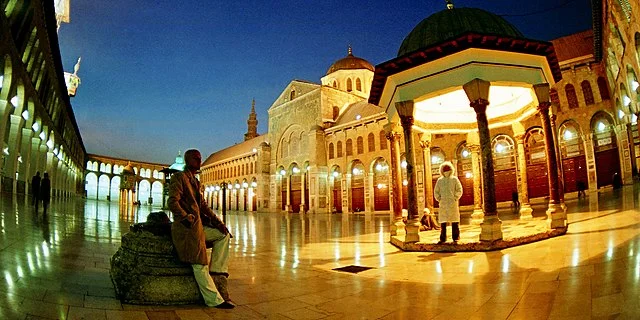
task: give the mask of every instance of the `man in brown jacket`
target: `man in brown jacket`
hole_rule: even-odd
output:
[[[228,297],[227,285],[230,233],[224,224],[207,205],[200,192],[200,184],[195,175],[200,168],[202,160],[199,150],[192,149],[185,152],[184,156],[186,165],[184,171],[172,175],[169,187],[168,205],[175,218],[171,228],[172,239],[180,260],[193,266],[194,275],[206,304],[213,307],[227,309],[235,308],[235,304]],[[211,260],[207,268],[207,255],[205,242],[213,242]]]

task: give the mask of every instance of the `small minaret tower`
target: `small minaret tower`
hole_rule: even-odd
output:
[[[258,122],[257,117],[255,110],[255,99],[253,99],[252,102],[251,112],[247,121],[248,126],[248,130],[245,134],[245,136],[244,140],[246,141],[254,138],[258,136],[257,129]]]

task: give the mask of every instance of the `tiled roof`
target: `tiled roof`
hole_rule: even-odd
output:
[[[366,118],[375,114],[384,113],[385,111],[384,109],[378,106],[371,104],[365,100],[363,101],[357,102],[350,105],[346,108],[338,118],[335,124],[335,126],[343,125],[350,122],[356,121],[359,114],[362,118]]]
[[[207,166],[220,161],[227,159],[232,159],[240,155],[245,154],[252,152],[253,148],[258,148],[262,142],[267,142],[267,135],[263,134],[250,140],[234,145],[211,154],[205,161],[202,166],[203,167]]]
[[[593,30],[589,30],[581,32],[556,39],[551,41],[554,46],[558,60],[561,63],[565,61],[580,57],[594,54],[594,38]]]

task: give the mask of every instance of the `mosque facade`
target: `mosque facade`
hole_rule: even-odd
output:
[[[71,105],[65,82],[58,42],[56,12],[52,1],[26,0],[2,0],[0,4],[2,11],[0,16],[0,139],[2,146],[0,167],[1,171],[1,192],[18,193],[29,193],[31,177],[37,172],[48,172],[51,180],[52,195],[57,196],[79,195],[84,193],[84,169],[86,152]]]
[[[521,215],[530,215],[530,203],[550,199],[560,207],[565,193],[575,192],[583,184],[590,193],[611,186],[616,178],[629,185],[638,171],[640,154],[637,121],[640,111],[640,90],[636,76],[640,70],[640,7],[625,0],[593,1],[593,29],[546,42],[528,39],[502,18],[480,9],[450,8],[426,18],[405,39],[396,58],[375,67],[349,50],[346,57],[335,62],[318,84],[297,79],[287,85],[269,109],[268,132],[259,136],[250,122],[246,141],[211,154],[204,163],[201,178],[205,194],[212,207],[220,209],[224,188],[225,204],[232,210],[286,212],[390,212],[415,204],[417,211],[438,206],[431,194],[439,163],[453,161],[465,191],[460,204],[482,218],[485,203],[481,141],[470,98],[460,82],[448,87],[428,81],[434,71],[456,59],[471,59],[464,54],[498,53],[470,73],[476,75],[497,75],[490,82],[492,93],[503,90],[506,95],[492,95],[488,107],[488,143],[493,164],[492,182],[497,204],[507,204],[516,193],[522,204]],[[448,118],[457,114],[442,115],[438,105],[459,98],[466,102],[466,108],[452,121]],[[411,139],[405,139],[406,132],[400,122],[403,109],[412,109]],[[530,70],[529,74],[516,76],[514,70],[486,65],[500,63]],[[473,34],[455,23],[461,19],[478,27]],[[555,171],[549,169],[548,158],[553,158]],[[449,78],[464,77],[470,76],[463,72]],[[541,105],[549,113],[537,110]]]

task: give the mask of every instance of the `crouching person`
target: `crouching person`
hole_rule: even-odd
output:
[[[200,192],[200,184],[195,175],[200,168],[202,160],[199,150],[192,149],[185,152],[184,156],[186,165],[184,171],[172,175],[169,187],[168,205],[175,218],[171,228],[172,239],[180,260],[192,265],[195,278],[205,302],[208,306],[225,309],[231,309],[236,306],[229,297],[227,287],[230,233],[224,224],[207,205]],[[206,242],[213,242],[211,262],[207,261]]]
[[[434,189],[434,197],[439,203],[439,214],[438,219],[441,224],[440,244],[446,242],[446,227],[448,222],[450,222],[452,227],[452,237],[454,242],[457,242],[460,238],[459,224],[460,220],[460,215],[458,202],[461,197],[463,192],[461,184],[459,180],[454,174],[454,166],[449,162],[445,162],[441,164],[439,171],[441,175],[436,182]]]

